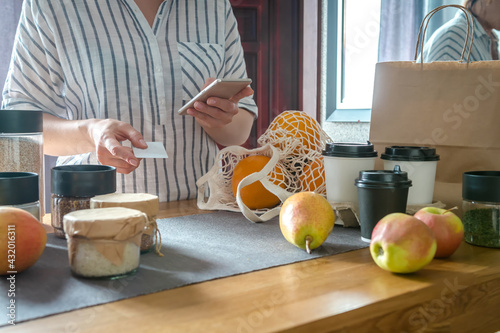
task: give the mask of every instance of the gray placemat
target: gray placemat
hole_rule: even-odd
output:
[[[366,247],[367,243],[361,241],[359,228],[345,228],[337,225],[330,236],[321,247],[314,250],[310,255],[287,242],[280,232],[278,218],[262,223],[257,224],[247,221],[241,213],[225,212],[197,215],[157,220],[162,236],[162,253],[166,256],[160,257],[153,253],[142,254],[139,269],[135,275],[115,280],[92,280],[73,277],[70,271],[67,254],[66,241],[49,234],[46,249],[37,263],[29,269],[15,276],[15,297],[9,297],[7,293],[10,283],[5,276],[1,277],[0,307],[8,314],[7,307],[11,299],[15,300],[15,323],[100,304],[106,303],[214,279],[335,254]],[[0,326],[8,324],[8,316],[1,315]]]

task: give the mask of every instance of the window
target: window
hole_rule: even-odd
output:
[[[411,1],[375,0],[322,0],[322,26],[322,111],[325,115],[326,123],[345,122],[357,122],[366,123],[370,122],[375,65],[379,61],[410,61],[414,59],[417,35],[424,16],[439,5],[462,4],[464,0],[433,0]],[[456,15],[457,9],[451,8],[437,13],[431,20],[427,30],[426,39],[430,38],[433,32]]]
[[[325,24],[326,37],[325,50],[326,83],[327,91],[325,101],[327,121],[342,122],[369,122],[370,118],[375,68],[378,58],[378,49],[380,25],[380,14],[381,0],[341,0],[337,1],[323,1],[323,11],[326,15]]]

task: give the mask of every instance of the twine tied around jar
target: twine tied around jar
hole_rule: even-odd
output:
[[[165,256],[161,253],[161,234],[158,227],[156,220],[156,218],[152,217],[148,218],[147,227],[147,228],[152,227],[154,231],[155,236],[154,234],[155,242],[154,240],[155,253],[161,257]]]

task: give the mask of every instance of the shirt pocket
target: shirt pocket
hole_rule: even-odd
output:
[[[211,77],[218,78],[222,71],[223,67],[224,48],[223,45],[208,43],[186,42],[178,42],[178,51],[180,56],[182,73],[183,97],[184,101],[188,101],[198,93],[202,88],[206,80]]]

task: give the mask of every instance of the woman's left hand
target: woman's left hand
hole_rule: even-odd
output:
[[[233,117],[237,115],[239,111],[238,102],[243,98],[252,95],[254,91],[249,85],[229,99],[214,97],[209,97],[206,103],[200,101],[194,102],[194,108],[187,109],[187,114],[193,116],[200,125],[205,128],[221,128],[233,121]],[[209,78],[205,83],[204,88],[214,81],[214,78]]]

